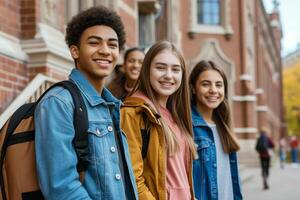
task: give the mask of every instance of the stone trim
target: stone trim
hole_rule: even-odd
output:
[[[269,107],[265,105],[258,105],[260,106],[256,106],[256,111],[259,112],[268,112],[269,111]]]
[[[28,58],[26,54],[22,49],[19,39],[7,34],[3,32],[0,32],[0,54],[5,56],[9,57],[18,61],[24,62],[28,60]]]
[[[233,102],[234,101],[243,102],[255,102],[257,99],[255,95],[251,95],[237,96],[238,95],[232,97]]]
[[[255,127],[240,127],[238,128],[234,128],[234,132],[238,134],[247,133],[257,133],[258,131],[259,130]]]
[[[255,94],[264,94],[264,89],[262,88],[256,88],[255,90]]]
[[[228,80],[234,82],[236,78],[235,77],[235,67],[234,63],[231,59],[227,57],[221,48],[218,40],[213,38],[205,39],[202,43],[201,49],[199,53],[195,58],[191,60],[190,66],[193,66],[200,61],[204,59],[207,60],[212,60],[216,62],[216,63],[226,69],[223,70],[228,73]]]
[[[243,81],[252,81],[253,80],[253,76],[249,74],[244,74],[240,75],[240,80]]]
[[[67,73],[74,67],[74,63],[64,39],[64,35],[57,30],[45,24],[38,24],[38,32],[35,38],[30,40],[24,40],[20,43],[23,49],[27,54],[29,58],[28,61],[28,67],[37,67],[44,66],[57,69],[55,70],[65,71],[63,72]]]
[[[180,22],[181,14],[180,9],[180,4],[179,0],[174,0],[167,3],[167,7],[168,11],[167,13],[168,15],[167,32],[167,36],[168,40],[175,44],[177,48],[181,49],[182,48],[181,43],[182,32],[180,28]]]

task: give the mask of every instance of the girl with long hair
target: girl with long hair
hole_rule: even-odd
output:
[[[217,66],[213,61],[200,61],[193,69],[190,75],[189,82],[191,91],[192,113],[193,128],[194,134],[194,139],[197,146],[198,159],[194,160],[193,167],[193,172],[195,196],[199,200],[238,200],[242,199],[239,181],[237,158],[236,152],[239,150],[239,146],[234,136],[231,124],[231,115],[228,100],[228,85],[227,78],[223,70]]]
[[[140,74],[140,72],[143,60],[145,55],[143,50],[137,47],[134,47],[127,50],[126,51],[124,55],[124,64],[115,69],[116,75],[108,85],[108,88],[115,97],[119,99],[124,100],[133,89]]]
[[[163,200],[168,199],[177,200],[189,200],[194,198],[192,183],[192,160],[196,155],[196,151],[193,139],[191,115],[187,76],[187,71],[183,56],[173,44],[166,41],[162,41],[152,46],[146,54],[144,60],[139,78],[137,84],[130,97],[126,98],[123,106],[121,109],[121,126],[127,136],[133,166],[140,200],[152,200],[156,199]],[[142,134],[148,134],[148,145]],[[147,144],[145,157],[142,155],[142,151]]]

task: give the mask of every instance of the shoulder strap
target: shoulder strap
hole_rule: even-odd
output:
[[[25,104],[16,110],[8,122],[7,128],[5,136],[1,150],[0,159],[0,167],[2,168],[7,148],[7,145],[10,137],[13,133],[21,121],[31,116],[33,116],[36,106],[48,91],[55,87],[59,86],[63,87],[69,91],[72,97],[74,104],[75,109],[74,110],[74,118],[73,122],[75,131],[75,136],[73,140],[73,144],[77,155],[78,160],[77,167],[77,171],[80,172],[86,170],[89,163],[88,158],[88,137],[87,133],[88,127],[88,119],[87,110],[79,89],[74,82],[70,81],[63,81],[56,83],[46,90],[40,97],[36,102],[32,103]],[[6,199],[5,192],[2,170],[1,170],[0,177],[0,181],[2,197],[4,200]]]
[[[87,133],[88,127],[88,119],[87,110],[83,99],[80,91],[76,84],[71,80],[67,80],[59,82],[58,82],[54,84],[42,94],[40,98],[37,100],[36,105],[42,99],[47,92],[53,88],[58,86],[63,87],[69,91],[72,97],[74,104],[74,118],[73,123],[75,131],[75,136],[73,140],[73,143],[78,160],[77,166],[77,170],[78,172],[85,171],[87,168],[89,163],[88,158],[88,137]]]
[[[88,119],[87,110],[83,99],[79,89],[74,82],[70,81],[65,81],[59,82],[53,85],[51,88],[57,86],[61,86],[67,89],[70,93],[72,97],[75,106],[74,113],[74,118],[73,123],[75,131],[75,136],[73,140],[73,144],[77,155],[78,160],[77,169],[78,172],[85,171],[87,168],[89,163],[88,158],[88,136],[87,132],[88,128]]]
[[[150,136],[150,123],[148,119],[147,118],[146,113],[143,113],[143,119],[145,126],[145,128],[143,129],[141,129],[142,141],[142,150],[141,152],[143,160],[147,155],[148,148],[149,144]]]

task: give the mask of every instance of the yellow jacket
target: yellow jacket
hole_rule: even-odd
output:
[[[165,200],[167,196],[166,183],[166,155],[165,140],[162,127],[157,119],[161,116],[154,110],[154,108],[143,99],[138,97],[127,97],[121,110],[121,127],[127,136],[133,169],[135,174],[139,197],[140,200]],[[145,129],[144,116],[149,120],[151,124],[149,144],[147,154],[143,161],[142,154],[142,142],[141,129]],[[189,181],[192,195],[193,197],[192,172],[192,166],[191,164],[189,175]]]

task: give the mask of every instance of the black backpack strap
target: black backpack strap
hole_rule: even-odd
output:
[[[73,144],[75,149],[78,160],[77,167],[77,171],[80,172],[85,171],[87,168],[89,163],[88,158],[88,136],[87,132],[88,128],[88,118],[87,111],[83,98],[79,89],[75,83],[71,80],[67,80],[59,82],[58,82],[54,84],[42,94],[40,98],[37,101],[37,103],[42,99],[47,92],[53,88],[58,86],[63,87],[69,91],[72,97],[75,109],[74,110],[74,116],[73,123],[75,131],[75,136],[73,140]]]
[[[147,155],[148,148],[149,144],[150,136],[150,123],[148,119],[147,118],[146,113],[141,114],[143,115],[143,119],[145,126],[145,128],[143,129],[141,129],[142,143],[142,150],[141,152],[143,160]]]
[[[75,131],[75,136],[73,140],[73,145],[74,145],[78,160],[77,169],[78,173],[86,170],[88,166],[89,163],[88,158],[88,136],[87,132],[88,128],[88,118],[86,106],[83,99],[79,89],[74,82],[70,81],[63,81],[53,85],[56,86],[61,86],[67,89],[70,93],[73,99],[74,105],[75,105],[74,114],[74,118],[73,122]]]
[[[5,137],[3,143],[1,151],[0,166],[2,167],[4,159],[8,145],[9,138],[11,137],[14,131],[22,120],[30,113],[34,112],[35,104],[36,103],[28,103],[30,104],[25,104],[16,110],[10,118],[7,128]],[[24,115],[26,112],[26,116]]]

